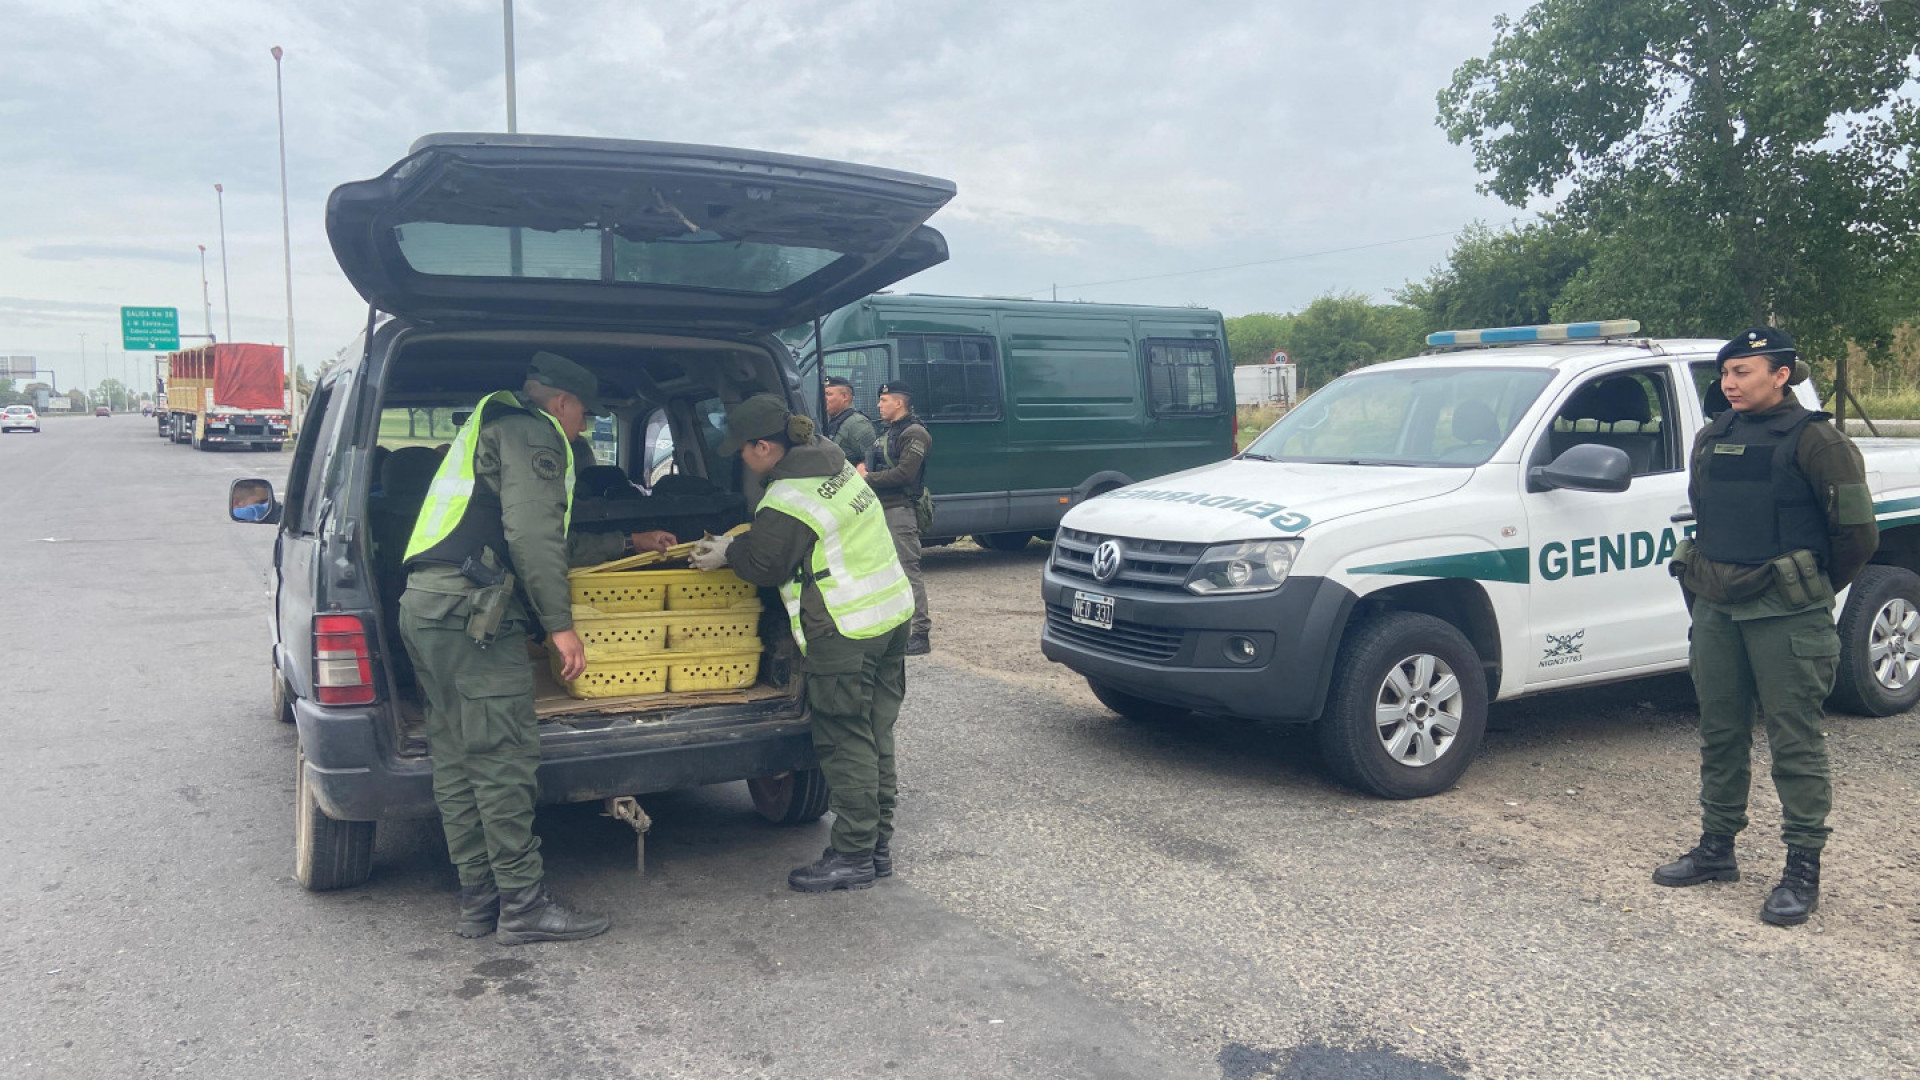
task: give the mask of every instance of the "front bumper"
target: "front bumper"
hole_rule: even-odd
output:
[[[695,787],[815,767],[816,759],[808,721],[790,700],[782,698],[748,704],[689,709],[664,721],[617,731],[582,731],[543,728],[542,759],[537,775],[540,803],[569,803]],[[361,709],[321,707],[299,698],[293,707],[311,788],[321,809],[333,819],[372,821],[436,816],[430,758],[399,758],[382,749],[375,734],[386,721],[378,705]]]
[[[1044,656],[1098,682],[1140,698],[1204,712],[1279,723],[1305,723],[1317,719],[1323,707],[1340,637],[1356,597],[1351,591],[1323,577],[1291,577],[1274,592],[1206,598],[1181,591],[1102,584],[1047,566],[1041,586],[1047,613],[1041,642]],[[1113,597],[1114,630],[1109,631],[1073,624],[1070,615],[1076,590]],[[1238,663],[1228,657],[1228,643],[1237,636],[1253,640],[1257,650],[1251,662]]]

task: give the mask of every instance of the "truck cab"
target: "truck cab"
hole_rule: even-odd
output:
[[[664,527],[690,539],[746,520],[757,492],[752,474],[718,453],[725,406],[760,391],[802,404],[791,352],[773,334],[947,258],[944,238],[922,223],[955,194],[950,182],[889,170],[744,150],[589,138],[462,134],[427,136],[383,175],[334,190],[326,223],[338,264],[369,304],[367,329],[315,386],[283,493],[236,487],[235,506],[271,502],[262,520],[277,525],[271,655],[277,714],[297,727],[296,876],[310,890],[356,885],[372,872],[372,837],[379,821],[436,815],[421,693],[396,629],[404,547],[445,445],[486,393],[519,387],[533,353],[551,349],[591,369],[615,415],[588,433],[601,499],[576,483],[573,528],[629,532]],[[811,821],[826,811],[826,787],[814,760],[797,651],[777,597],[764,605],[757,681],[748,688],[577,701],[535,666],[542,802],[594,801],[746,779],[758,810],[773,822]]]
[[[1488,702],[1686,669],[1688,613],[1666,564],[1691,528],[1686,459],[1697,431],[1727,405],[1718,392],[1717,340],[1645,340],[1632,321],[1435,334],[1433,353],[1353,371],[1314,392],[1232,460],[1109,492],[1066,515],[1043,578],[1045,655],[1085,676],[1103,702],[1121,714],[1166,716],[1195,711],[1316,728],[1326,761],[1347,783],[1384,798],[1420,797],[1448,789],[1466,769],[1482,738]],[[1883,536],[1879,555],[1841,601],[1843,656],[1833,704],[1881,716],[1920,702],[1920,647],[1911,643],[1920,588],[1920,446],[1895,440],[1861,440]],[[1799,386],[1802,403],[1818,409],[1809,386]]]

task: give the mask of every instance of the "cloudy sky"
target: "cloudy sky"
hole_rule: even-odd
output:
[[[904,285],[914,291],[1006,295],[1212,306],[1230,315],[1294,309],[1333,289],[1381,296],[1439,263],[1462,224],[1513,219],[1515,211],[1477,193],[1469,151],[1448,144],[1434,123],[1434,96],[1457,64],[1489,46],[1495,14],[1522,10],[1521,1],[1301,0],[672,0],[518,0],[516,31],[520,130],[742,146],[885,165],[954,179],[960,194],[933,222],[949,237],[953,259]],[[423,132],[504,130],[500,0],[0,0],[0,191],[0,353],[35,353],[71,386],[86,333],[91,372],[129,370],[115,350],[121,305],[178,306],[184,332],[205,331],[198,245],[206,245],[215,332],[225,335],[215,183],[223,183],[234,336],[283,343],[286,333],[272,45],[283,46],[297,357],[313,371],[363,324],[366,310],[336,268],[323,231],[324,198],[335,184],[380,174]]]

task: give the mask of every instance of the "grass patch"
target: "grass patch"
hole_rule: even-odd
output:
[[[1274,405],[1262,405],[1260,406],[1240,406],[1236,408],[1237,426],[1236,451],[1245,449],[1250,442],[1268,429],[1285,412],[1284,408]]]
[[[1856,397],[1868,416],[1874,419],[1889,419],[1920,420],[1920,386],[1896,390],[1889,389],[1862,393],[1856,392]]]

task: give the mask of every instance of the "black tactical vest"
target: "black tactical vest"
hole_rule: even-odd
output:
[[[1795,403],[1792,408],[1760,418],[1750,418],[1730,409],[1708,425],[1695,467],[1697,533],[1694,539],[1700,553],[1717,562],[1757,565],[1802,548],[1813,552],[1823,569],[1830,560],[1830,544],[1824,510],[1811,484],[1796,464],[1797,445],[1807,424],[1830,414],[1810,411]]]

